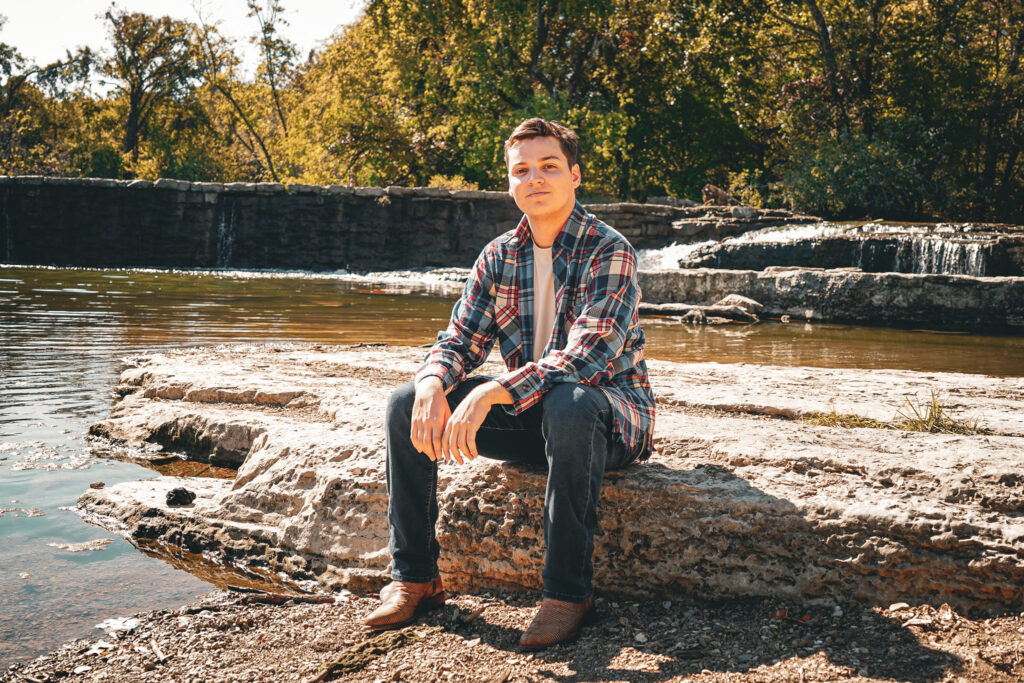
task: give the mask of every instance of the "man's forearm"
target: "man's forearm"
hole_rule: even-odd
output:
[[[478,386],[474,391],[480,396],[478,397],[485,400],[490,404],[500,404],[509,405],[513,403],[513,399],[505,387],[493,380],[492,380]],[[432,375],[426,375],[416,382],[416,392],[433,391],[444,391],[442,381],[439,377]]]
[[[485,393],[487,400],[492,404],[500,404],[509,405],[513,403],[513,398],[506,388],[496,381],[492,380],[480,385],[478,390]]]

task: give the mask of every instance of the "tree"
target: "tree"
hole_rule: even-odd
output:
[[[289,132],[285,113],[281,103],[280,89],[287,81],[297,53],[295,45],[281,36],[278,29],[279,25],[288,23],[281,17],[284,7],[278,0],[267,0],[262,3],[258,0],[247,0],[248,16],[256,18],[259,28],[257,35],[251,40],[259,46],[261,60],[257,75],[266,82],[270,89],[275,111],[286,137]]]
[[[104,14],[109,26],[109,35],[113,52],[103,62],[100,69],[114,87],[115,95],[124,99],[127,108],[122,141],[123,151],[130,154],[133,162],[138,160],[140,140],[154,111],[162,104],[183,101],[194,91],[201,73],[192,36],[193,28],[190,24],[167,17],[154,17],[141,13],[129,12],[113,6]]]
[[[221,96],[229,104],[228,125],[229,135],[235,139],[258,164],[261,160],[274,183],[280,181],[266,138],[257,128],[257,117],[249,109],[239,91],[244,89],[237,74],[240,61],[233,49],[233,45],[219,33],[216,25],[209,22],[200,13],[199,23],[195,30],[195,39],[199,56],[198,63],[207,87]],[[236,120],[241,122],[244,132],[234,125]]]

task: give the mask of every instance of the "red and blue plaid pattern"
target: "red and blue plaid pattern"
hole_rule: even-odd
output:
[[[486,246],[475,263],[460,299],[455,303],[449,325],[439,336],[416,375],[417,381],[427,376],[439,376],[446,392],[485,361],[496,339],[509,372],[494,378],[507,389],[515,402],[509,408],[515,415],[537,403],[555,383],[578,383],[597,387],[607,395],[614,412],[614,434],[641,460],[650,455],[655,413],[655,403],[644,358],[645,336],[639,324],[638,305],[642,294],[637,282],[637,256],[629,241],[578,204],[554,242],[552,254],[556,307],[555,326],[539,362],[523,362],[533,357],[533,260],[532,235],[525,215],[516,229],[501,235]]]

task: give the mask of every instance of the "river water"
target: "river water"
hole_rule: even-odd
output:
[[[84,523],[69,508],[91,483],[114,483],[160,475],[140,466],[90,457],[86,437],[89,425],[107,416],[115,401],[111,392],[127,356],[153,349],[225,342],[305,341],[332,344],[367,342],[419,345],[429,343],[450,314],[452,298],[321,274],[75,269],[0,266],[0,543],[0,667],[42,654],[75,637],[102,634],[93,627],[104,620],[146,610],[176,607],[211,586],[159,559],[145,556],[119,537]],[[830,325],[778,324],[697,328],[655,319],[645,320],[649,357],[662,359],[840,367],[895,368],[1024,376],[1024,337],[986,336]],[[111,538],[105,549],[76,551],[58,546]]]

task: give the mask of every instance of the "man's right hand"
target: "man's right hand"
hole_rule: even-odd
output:
[[[440,377],[428,376],[416,383],[411,425],[411,440],[414,447],[434,461],[442,457],[442,436],[451,413]]]

